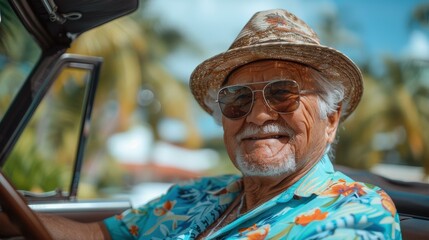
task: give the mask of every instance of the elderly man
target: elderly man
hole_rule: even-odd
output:
[[[357,106],[363,90],[361,73],[352,61],[336,50],[320,45],[316,33],[297,17],[284,10],[270,10],[256,13],[245,26],[228,50],[203,62],[193,71],[190,84],[192,92],[199,104],[224,127],[224,141],[231,160],[244,176],[225,176],[205,178],[189,183],[172,187],[166,195],[137,210],[132,210],[104,221],[112,237],[120,238],[127,234],[142,238],[169,238],[190,239],[197,238],[220,239],[276,239],[280,238],[301,239],[323,239],[327,238],[346,239],[401,239],[398,216],[394,205],[389,196],[378,187],[356,182],[339,172],[335,172],[329,158],[330,146],[334,142],[338,124],[346,119]]]
[[[71,229],[80,229],[88,238],[104,232],[106,237],[117,239],[300,239],[401,239],[398,215],[390,197],[378,187],[354,181],[340,172],[335,172],[329,158],[331,146],[335,139],[338,124],[345,120],[357,106],[363,90],[361,73],[354,63],[340,52],[320,44],[315,32],[294,15],[284,10],[270,10],[256,13],[245,26],[228,50],[205,61],[196,68],[191,77],[191,90],[199,104],[224,127],[224,141],[231,161],[241,171],[242,176],[229,175],[204,178],[173,186],[166,194],[137,209],[132,209],[98,224],[84,225],[63,221],[47,216],[41,216],[51,233],[61,235],[65,231],[59,231],[58,225],[67,226]],[[78,231],[72,230],[71,236],[77,237]]]

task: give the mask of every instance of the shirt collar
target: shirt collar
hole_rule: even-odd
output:
[[[286,202],[290,200],[294,195],[301,197],[308,197],[314,194],[319,195],[331,184],[332,174],[334,173],[334,169],[330,159],[326,152],[321,159],[317,162],[315,166],[298,181],[281,194],[280,195],[278,201],[282,202]]]
[[[290,200],[295,195],[301,197],[308,197],[314,194],[319,195],[331,184],[332,180],[332,175],[335,172],[327,151],[318,162],[313,166],[311,170],[307,173],[299,180],[294,184],[282,193],[277,196],[275,200],[278,202],[286,202]],[[217,191],[210,192],[211,194],[220,196],[220,205],[227,205],[234,200],[234,199],[242,189],[242,178],[240,178],[235,181],[233,181],[225,187]]]
[[[278,202],[287,202],[295,195],[302,197],[307,197],[313,194],[319,195],[330,184],[334,171],[333,166],[329,158],[328,154],[325,154],[311,170],[306,174],[297,182],[290,187],[285,191],[276,197],[271,200],[264,203],[260,206],[224,227],[220,229],[212,235],[207,238],[212,239],[216,239],[226,233],[235,228],[241,224],[249,218],[243,216],[254,216],[263,211],[267,210]],[[237,193],[237,189],[241,189],[242,185],[241,183],[242,179],[238,179],[237,182],[232,184],[227,187],[228,193]],[[225,190],[222,190],[222,193],[225,193]]]

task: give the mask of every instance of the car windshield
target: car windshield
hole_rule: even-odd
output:
[[[222,128],[196,104],[189,90],[188,83],[191,72],[201,61],[226,50],[251,15],[258,10],[281,7],[297,14],[319,33],[322,43],[340,50],[353,59],[363,72],[365,89],[363,98],[353,115],[340,127],[335,152],[335,164],[363,170],[401,181],[412,182],[429,182],[429,73],[429,4],[424,0],[402,1],[303,1],[298,4],[275,4],[271,1],[252,1],[242,10],[241,5],[228,0],[204,1],[196,0],[186,1],[148,0],[141,2],[139,9],[131,15],[120,18],[82,34],[71,44],[68,53],[103,57],[103,63],[93,109],[89,138],[84,156],[78,196],[82,198],[115,197],[131,194],[136,202],[143,203],[163,192],[174,182],[207,175],[238,173],[230,161],[223,144]],[[43,102],[33,117],[42,119],[40,124],[29,124],[8,160],[21,159],[19,163],[5,167],[14,182],[20,182],[18,171],[24,171],[20,178],[24,178],[26,169],[32,159],[39,162],[31,172],[53,177],[42,179],[43,187],[35,181],[21,187],[28,190],[48,191],[58,187],[67,188],[72,169],[70,159],[78,137],[72,124],[82,112],[69,110],[76,104],[82,104],[80,94],[73,94],[80,79],[69,82],[61,82],[53,86],[45,99],[51,99],[52,104],[62,97],[71,104],[69,108],[60,107],[56,110],[51,109],[52,105]],[[22,83],[30,73],[40,56],[39,48],[4,3],[0,2],[1,11],[0,92],[0,113],[2,117]],[[35,155],[29,150],[39,147],[43,153]],[[31,144],[24,139],[33,139]]]

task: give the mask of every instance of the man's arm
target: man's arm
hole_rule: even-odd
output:
[[[86,223],[82,223],[78,222],[59,216],[49,214],[45,214],[37,213],[37,215],[54,240],[55,239],[77,239],[75,240],[84,239],[89,239],[87,240],[95,239],[99,240],[102,239],[111,240],[110,236],[103,222]],[[0,236],[9,237],[16,236],[20,236],[20,231],[15,225],[10,222],[8,217],[4,213],[0,213],[0,222],[2,226],[0,230]]]
[[[6,214],[2,212],[0,212],[0,238],[3,237],[12,237],[20,235],[20,232],[18,228],[13,224],[10,221]]]
[[[102,222],[86,223],[82,223],[71,220],[63,217],[47,214],[37,214],[48,231],[53,238],[54,239],[73,239],[77,240],[82,239],[89,239],[87,240],[96,239],[111,239],[107,231],[107,230]]]

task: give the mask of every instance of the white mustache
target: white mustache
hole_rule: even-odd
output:
[[[291,128],[281,125],[277,123],[270,123],[262,126],[252,125],[247,125],[237,134],[236,138],[239,142],[243,139],[259,135],[285,135],[290,137],[291,139],[295,134],[295,133]]]

